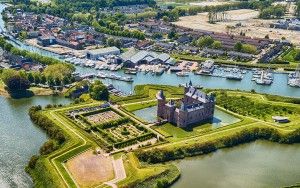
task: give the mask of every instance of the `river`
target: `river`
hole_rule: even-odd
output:
[[[0,134],[1,132],[0,141],[0,188],[13,187],[32,187],[32,182],[30,178],[26,173],[24,169],[32,155],[37,154],[40,147],[47,140],[46,134],[32,123],[28,115],[28,109],[33,105],[61,104],[65,104],[70,102],[70,100],[62,97],[42,96],[36,96],[31,98],[21,99],[10,99],[0,96]]]

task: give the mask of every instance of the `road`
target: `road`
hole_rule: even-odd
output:
[[[126,178],[126,172],[123,164],[123,160],[121,156],[119,159],[113,159],[113,166],[115,174],[115,178],[113,180],[103,183],[110,186],[113,188],[117,188],[117,187],[116,183]]]

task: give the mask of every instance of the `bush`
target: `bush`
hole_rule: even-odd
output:
[[[49,154],[54,151],[58,148],[57,143],[53,140],[51,139],[49,140],[43,144],[41,148],[40,149],[40,153],[41,155],[45,155]]]
[[[33,155],[30,159],[29,164],[28,162],[28,167],[32,169],[34,169],[37,161],[39,157],[37,155]]]

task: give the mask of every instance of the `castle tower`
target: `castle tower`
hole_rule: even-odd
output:
[[[189,90],[189,88],[193,86],[192,83],[191,79],[190,81],[187,85],[187,82],[186,85],[184,89],[184,94],[186,94]]]
[[[162,90],[160,90],[157,94],[156,96],[158,105],[156,106],[158,107],[157,112],[157,117],[164,119],[165,119],[165,112],[164,114],[165,110],[166,106],[165,107],[166,103],[166,99]]]
[[[183,103],[182,101],[181,106],[178,113],[177,126],[182,128],[186,128],[187,126],[188,121],[187,116],[187,108],[184,102]]]

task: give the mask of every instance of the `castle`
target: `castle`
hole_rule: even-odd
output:
[[[185,86],[184,91],[184,97],[180,100],[177,101],[171,100],[168,103],[162,90],[158,92],[156,96],[158,104],[157,114],[158,118],[160,118],[168,122],[176,125],[182,128],[187,128],[195,124],[207,121],[212,119],[214,114],[215,99],[212,95],[208,95],[192,86],[191,82]],[[180,102],[180,108],[177,107],[178,102]]]

